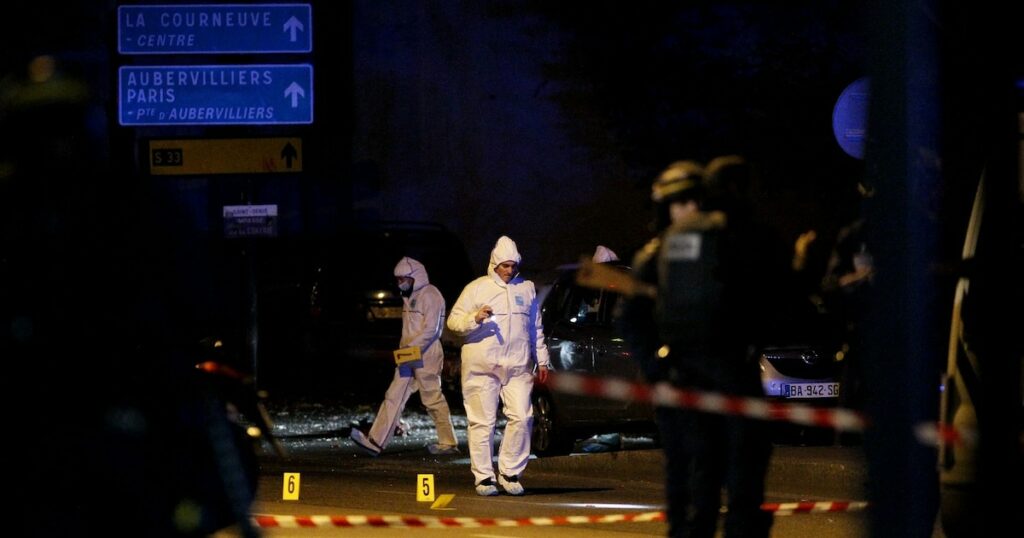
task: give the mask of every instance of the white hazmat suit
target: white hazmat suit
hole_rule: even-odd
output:
[[[380,451],[388,445],[406,403],[413,392],[419,390],[421,400],[435,424],[438,442],[430,451],[444,453],[456,450],[457,441],[451,419],[449,407],[441,389],[440,374],[443,363],[443,351],[440,339],[445,315],[445,301],[439,290],[430,284],[425,267],[417,260],[404,256],[394,268],[395,277],[410,277],[414,279],[411,293],[403,298],[402,333],[399,348],[418,346],[421,351],[423,366],[414,370],[412,376],[404,377],[398,367],[367,437]]]
[[[593,262],[603,263],[620,260],[616,253],[609,248],[603,245],[598,245],[592,257]]]
[[[521,258],[516,246],[510,238],[501,236],[492,250],[487,274],[472,281],[466,286],[452,309],[447,324],[451,330],[464,337],[461,359],[462,389],[468,424],[468,443],[471,459],[471,467],[477,485],[495,477],[492,460],[494,431],[500,397],[507,422],[498,452],[498,472],[508,477],[518,477],[526,468],[530,452],[532,419],[531,397],[534,362],[546,368],[550,365],[533,282],[515,275],[507,284],[495,271],[496,266],[507,261],[520,262]],[[475,316],[484,306],[490,306],[492,314],[479,324]]]

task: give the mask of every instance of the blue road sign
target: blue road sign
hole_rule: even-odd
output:
[[[313,122],[313,67],[308,64],[287,65],[218,65],[122,66],[119,70],[119,123],[124,126],[163,125],[253,125],[308,124]]]
[[[122,54],[172,54],[269,53],[309,53],[312,49],[312,17],[310,4],[197,4],[193,5],[124,5],[118,7],[118,51]]]
[[[867,129],[868,109],[870,97],[870,79],[866,77],[861,77],[847,86],[838,98],[833,110],[833,133],[842,150],[849,155],[858,159],[864,158]]]

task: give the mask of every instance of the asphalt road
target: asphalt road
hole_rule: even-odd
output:
[[[327,519],[303,528],[259,527],[264,536],[404,536],[412,534],[488,537],[509,536],[665,536],[666,525],[655,517],[663,510],[662,455],[656,447],[533,459],[522,479],[528,493],[521,497],[499,496],[486,499],[475,495],[467,455],[437,456],[428,455],[418,437],[398,438],[384,455],[373,459],[356,451],[344,428],[284,437],[290,458],[264,456],[261,461],[262,478],[252,513],[265,516],[262,524],[296,525],[288,516],[303,515],[332,516],[355,526],[337,527]],[[776,446],[766,488],[768,502],[827,501],[864,501],[865,468],[860,447],[822,446]],[[853,537],[867,536],[867,514],[863,509],[842,512],[786,515],[776,516],[772,536],[784,538],[810,536]],[[416,500],[417,478],[422,474],[433,475],[435,496],[454,495],[443,507]],[[570,523],[562,519],[571,516],[600,516],[621,518],[640,514],[656,520],[639,522]],[[299,473],[299,500],[283,500],[285,473]],[[409,527],[410,524],[438,524],[438,518],[464,518],[458,528],[437,529]],[[508,526],[489,525],[491,518],[521,519],[551,517],[557,525],[505,521]],[[405,516],[409,520],[378,521],[375,527],[358,518],[369,515]],[[235,528],[217,534],[221,538],[240,535]]]

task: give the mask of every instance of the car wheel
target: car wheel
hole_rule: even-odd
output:
[[[576,441],[570,432],[566,432],[559,424],[550,394],[538,391],[534,391],[532,395],[533,413],[533,421],[531,441],[531,446],[533,453],[539,456],[549,456],[570,454]]]

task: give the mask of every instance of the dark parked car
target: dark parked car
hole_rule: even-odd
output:
[[[630,355],[626,343],[614,328],[616,304],[621,295],[610,291],[587,288],[575,284],[575,266],[562,267],[549,288],[538,292],[544,296],[541,309],[546,341],[555,371],[642,381],[638,365]],[[572,451],[576,441],[596,434],[622,432],[654,432],[653,409],[649,404],[579,396],[550,391],[546,387],[535,385],[533,396],[534,420],[532,441],[534,453],[541,455],[562,454]],[[624,270],[625,266],[615,263]],[[543,281],[537,281],[540,288]]]
[[[538,283],[544,297],[541,309],[547,343],[555,370],[602,377],[611,377],[639,382],[643,381],[639,366],[630,354],[626,343],[615,329],[616,304],[621,295],[613,292],[582,287],[575,283],[575,266],[566,266],[560,269],[549,288]],[[818,406],[831,406],[837,403],[839,390],[837,352],[842,346],[830,337],[829,321],[809,307],[805,313],[784,325],[790,327],[779,336],[779,345],[766,346],[758,352],[764,389],[768,398],[798,402]],[[566,394],[535,385],[533,396],[534,411],[533,450],[535,454],[546,455],[571,452],[576,441],[596,434],[622,432],[656,432],[652,407],[646,403],[627,402]],[[791,428],[803,438],[808,433],[805,428]],[[629,269],[619,262],[610,262],[624,271]],[[788,436],[790,428],[782,427],[779,433]]]
[[[392,351],[397,347],[401,332],[402,301],[393,276],[394,266],[402,256],[411,256],[424,264],[432,284],[438,287],[450,308],[464,286],[473,277],[464,245],[458,237],[441,225],[394,222],[353,228],[331,239],[302,242],[277,247],[288,250],[274,254],[286,258],[266,261],[276,267],[285,266],[287,274],[262,286],[260,305],[261,317],[261,363],[269,375],[288,380],[291,385],[304,384],[304,388],[372,395],[377,398],[392,376],[394,367]],[[443,337],[449,349],[455,349],[459,343],[447,332]]]

